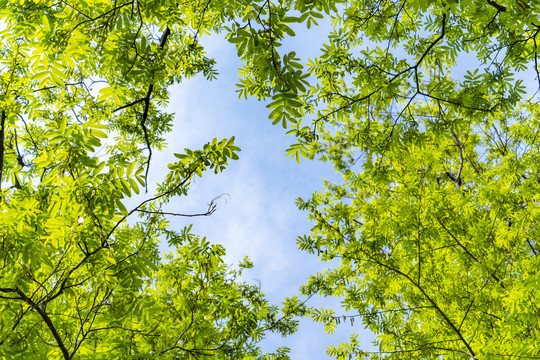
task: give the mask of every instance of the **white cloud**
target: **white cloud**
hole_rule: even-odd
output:
[[[209,82],[200,77],[184,81],[173,89],[168,111],[175,112],[174,129],[168,137],[169,148],[163,152],[155,154],[150,176],[158,181],[166,175],[168,162],[174,161],[173,152],[183,152],[183,148],[198,149],[215,137],[220,138],[236,137],[236,144],[242,148],[239,160],[233,161],[225,171],[217,175],[208,172],[193,182],[187,197],[178,198],[168,204],[167,211],[187,213],[198,213],[204,211],[212,199],[223,193],[229,194],[231,198],[217,200],[217,211],[209,217],[191,218],[170,218],[172,226],[178,230],[192,223],[194,233],[208,238],[211,242],[223,244],[227,251],[226,262],[234,265],[246,255],[254,261],[255,268],[245,273],[245,280],[252,283],[259,281],[269,300],[274,303],[280,303],[285,297],[296,294],[309,275],[323,269],[324,265],[317,260],[315,256],[300,252],[296,245],[296,237],[307,233],[310,228],[306,213],[299,212],[293,203],[297,196],[307,197],[322,187],[321,177],[336,178],[329,165],[305,161],[299,165],[285,157],[285,150],[294,139],[285,135],[285,131],[278,126],[271,125],[265,105],[252,100],[240,100],[235,92],[236,72],[238,66],[233,46],[214,38],[209,42],[211,52],[219,53],[218,66],[221,74],[216,81]],[[271,336],[263,342],[266,349],[271,350],[279,346],[286,345],[292,348],[292,358],[326,358],[325,347],[346,340],[352,331],[362,331],[360,322],[353,328],[341,326],[336,334],[331,336],[324,334],[324,327],[304,319],[298,333],[285,339]],[[335,299],[324,299],[325,303],[339,309],[339,301]]]

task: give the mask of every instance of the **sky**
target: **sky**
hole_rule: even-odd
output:
[[[217,201],[217,211],[209,217],[191,218],[169,217],[171,225],[177,231],[193,223],[192,232],[224,246],[227,251],[225,262],[235,265],[247,255],[254,263],[255,267],[245,273],[244,280],[260,286],[270,302],[278,304],[286,297],[299,293],[299,288],[310,275],[323,270],[329,265],[318,261],[316,256],[298,251],[295,238],[309,232],[311,225],[307,218],[307,213],[298,211],[294,203],[297,197],[307,198],[314,192],[323,189],[322,178],[335,182],[341,181],[329,164],[304,160],[299,164],[285,156],[285,151],[294,140],[280,125],[272,125],[264,102],[240,99],[235,91],[240,63],[237,58],[236,49],[219,35],[201,40],[210,56],[217,60],[218,80],[208,81],[201,76],[197,76],[171,88],[170,104],[166,110],[175,114],[173,130],[167,137],[168,147],[162,152],[154,151],[149,177],[156,183],[161,181],[168,172],[167,164],[176,160],[172,153],[182,153],[184,148],[199,149],[214,138],[218,139],[236,137],[236,145],[242,149],[239,160],[231,162],[225,171],[215,176],[210,170],[201,178],[194,178],[187,197],[174,198],[164,210],[169,212],[196,213],[206,212],[209,202],[223,194]],[[279,346],[291,347],[291,359],[328,359],[325,350],[328,345],[335,345],[347,340],[350,333],[357,332],[364,350],[376,350],[371,344],[374,336],[364,329],[359,321],[353,326],[341,324],[334,335],[324,334],[324,324],[318,324],[307,319],[302,321],[298,332],[283,339],[270,335],[262,344],[265,351],[273,351]],[[294,50],[303,61],[316,56],[328,30],[328,23],[308,31],[297,29],[297,36],[284,45],[284,50]],[[308,305],[334,307],[338,314],[345,314],[340,308],[339,299],[311,299]],[[536,80],[525,76],[526,84],[530,87]],[[166,244],[162,244],[161,251],[168,250]],[[455,71],[460,75],[464,67]],[[138,199],[131,199],[135,205]],[[0,29],[5,28],[0,21]]]
[[[285,156],[285,151],[295,140],[279,125],[272,125],[264,102],[240,99],[235,91],[240,64],[234,46],[219,36],[202,39],[209,56],[217,60],[218,80],[208,81],[201,76],[185,80],[171,88],[170,104],[166,111],[176,114],[172,131],[167,137],[168,149],[154,154],[149,176],[157,182],[165,177],[168,163],[175,161],[173,153],[182,153],[184,148],[199,149],[214,138],[220,139],[235,136],[237,145],[242,149],[239,160],[231,162],[225,171],[217,175],[208,172],[193,181],[187,197],[178,198],[170,203],[165,211],[185,213],[204,213],[212,200],[226,193],[217,200],[217,211],[209,217],[189,218],[170,217],[171,226],[177,231],[193,223],[192,232],[224,246],[228,252],[224,260],[229,264],[236,264],[247,255],[254,263],[255,267],[245,273],[244,280],[253,284],[259,284],[271,303],[278,304],[286,297],[299,293],[299,287],[306,282],[310,275],[323,270],[331,264],[319,262],[316,256],[297,250],[296,238],[309,232],[311,226],[306,213],[298,211],[294,203],[297,197],[307,198],[314,192],[323,189],[323,177],[335,183],[341,181],[329,164],[304,160],[299,164]],[[324,334],[324,325],[306,319],[301,321],[298,333],[283,339],[277,336],[268,336],[261,344],[266,351],[273,351],[280,346],[288,346],[291,350],[291,359],[328,359],[325,347],[346,341],[353,332],[357,333],[364,350],[377,351],[371,343],[375,336],[364,329],[360,321],[353,326],[341,324],[333,335]],[[297,36],[284,44],[283,51],[294,50],[303,61],[317,56],[328,31],[328,23],[308,31],[296,28]],[[336,314],[346,314],[340,307],[339,298],[313,298],[308,305],[336,308]],[[461,54],[468,63],[476,63],[474,55]],[[463,76],[468,66],[455,68],[457,76]],[[534,81],[524,76],[527,86]],[[164,243],[161,248],[164,252],[167,248]]]
[[[254,263],[254,268],[244,272],[244,281],[259,285],[271,303],[279,304],[287,297],[299,295],[299,289],[310,276],[329,267],[330,263],[321,263],[316,256],[297,250],[296,238],[309,232],[312,224],[308,221],[306,212],[299,211],[294,204],[297,197],[308,198],[316,191],[323,190],[323,178],[337,182],[339,178],[330,165],[304,159],[300,164],[286,157],[285,150],[296,140],[279,125],[273,125],[268,118],[270,111],[265,107],[266,102],[240,99],[235,91],[240,63],[234,45],[229,43],[220,34],[201,39],[209,56],[217,60],[218,80],[209,81],[200,76],[185,80],[170,88],[170,104],[165,110],[175,114],[172,132],[166,136],[168,146],[161,152],[154,150],[149,175],[149,192],[126,200],[125,205],[129,210],[151,195],[155,185],[164,179],[168,171],[167,164],[177,160],[173,153],[184,153],[184,148],[199,149],[214,138],[236,138],[235,144],[240,147],[239,160],[231,161],[225,172],[215,175],[211,170],[194,179],[187,196],[174,199],[162,210],[171,212],[192,213],[205,213],[209,203],[216,198],[217,210],[211,216],[194,218],[168,217],[172,228],[178,231],[193,223],[192,233],[224,246],[227,252],[225,263],[235,265],[247,255]],[[282,346],[290,347],[290,359],[331,359],[326,354],[326,347],[348,340],[350,334],[356,331],[365,350],[375,350],[371,343],[374,337],[356,321],[354,326],[340,324],[334,334],[325,334],[324,325],[302,318],[298,332],[285,338],[270,334],[260,343],[264,351],[271,352]],[[303,61],[316,57],[328,31],[328,23],[308,31],[296,28],[297,36],[283,45],[281,52],[294,50]],[[344,315],[337,298],[313,298],[306,304],[319,307],[323,306],[336,309],[336,315]],[[170,250],[164,242],[159,248],[164,252]],[[6,26],[0,22],[0,31]]]
[[[149,177],[158,182],[166,176],[168,163],[175,161],[172,153],[182,153],[184,148],[199,149],[214,138],[236,138],[235,144],[240,147],[239,160],[232,161],[225,171],[215,176],[211,170],[193,181],[187,196],[171,201],[164,211],[187,213],[204,213],[210,202],[222,194],[227,194],[216,200],[218,210],[209,217],[189,218],[170,217],[171,226],[177,231],[193,223],[193,234],[207,237],[210,242],[223,244],[227,251],[225,263],[236,264],[247,255],[254,263],[254,268],[245,273],[244,280],[253,284],[260,284],[270,303],[279,304],[287,297],[298,293],[300,286],[305,283],[310,275],[323,270],[329,265],[318,261],[317,257],[298,250],[295,238],[309,232],[312,224],[307,220],[307,213],[299,211],[294,204],[297,197],[308,198],[314,192],[323,189],[323,178],[339,181],[330,164],[304,160],[299,164],[285,155],[285,151],[295,140],[279,125],[272,125],[264,102],[240,99],[235,91],[240,64],[234,46],[219,36],[213,36],[204,43],[210,56],[217,60],[218,80],[208,81],[201,76],[185,80],[171,88],[170,103],[166,111],[174,113],[173,131],[167,136],[168,148],[160,153],[154,152]],[[289,346],[292,359],[327,359],[326,346],[347,340],[352,332],[359,333],[366,350],[375,350],[371,344],[373,336],[364,330],[359,321],[354,326],[340,325],[336,333],[331,335],[324,333],[324,326],[307,319],[301,321],[299,332],[284,339],[271,335],[261,344],[266,351],[273,351],[280,346]],[[303,60],[314,56],[319,48],[316,44],[322,40],[323,29],[309,33],[311,40],[305,33],[286,46],[294,49]],[[334,307],[339,315],[346,313],[339,308],[339,299],[315,298],[307,304],[319,306]],[[162,250],[166,250],[166,244],[162,244]],[[314,36],[320,41],[312,41]]]

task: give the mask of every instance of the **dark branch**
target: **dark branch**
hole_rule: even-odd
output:
[[[116,112],[123,109],[130,107],[139,103],[145,100],[145,98],[141,98],[141,99],[136,100],[128,104],[122,106],[112,111],[115,112]]]
[[[188,214],[176,213],[160,211],[150,211],[146,210],[136,209],[136,211],[149,214],[155,214],[168,215],[186,217],[192,217],[207,216],[211,215],[215,212],[217,208],[217,203],[216,205],[215,200],[220,198],[225,195],[229,194],[225,193],[218,196],[211,200],[212,201],[208,204],[208,208],[206,212],[204,213]]]
[[[213,204],[211,209],[204,213],[190,214],[185,214],[168,212],[158,211],[150,211],[138,209],[136,211],[149,214],[155,214],[168,215],[186,217],[191,217],[208,216],[214,213],[216,208],[216,204]]]
[[[148,175],[150,163],[152,155],[152,151],[146,123],[148,116],[150,106],[150,102],[151,98],[154,88],[154,84],[151,83],[148,88],[147,92],[144,98],[139,99],[118,108],[113,111],[114,112],[130,107],[142,102],[144,103],[143,113],[140,121],[140,125],[143,131],[145,141],[148,151],[148,155],[146,163],[145,180],[145,189],[148,193]],[[159,46],[161,50],[163,49],[169,36],[171,33],[170,28],[167,26],[162,35],[160,39]]]
[[[473,358],[475,358],[475,353],[459,329],[443,310],[419,283],[409,276],[409,274],[405,273],[398,268],[393,267],[386,262],[380,260],[373,256],[369,251],[359,248],[358,250],[364,254],[369,260],[382,267],[405,278],[415,287],[421,292],[424,297],[439,314],[447,325],[456,333],[462,343],[468,350],[467,354]],[[347,240],[346,236],[338,229],[333,226],[321,217],[321,222],[332,231],[335,231],[343,240]],[[452,350],[456,352],[460,350]]]
[[[137,211],[145,204],[149,202],[154,201],[172,193],[184,185],[192,176],[195,172],[199,166],[195,166],[186,176],[182,181],[172,188],[166,191],[161,194],[155,196],[142,202],[116,223],[114,226],[103,240],[103,244],[106,244],[108,240],[121,223],[122,223],[132,214]],[[85,259],[81,260],[82,261]]]
[[[16,293],[16,289],[14,288],[0,288],[0,292],[5,293]],[[0,296],[0,298],[4,299],[17,300],[25,300],[21,297],[16,297]]]
[[[17,288],[12,289],[0,289],[0,291],[6,292],[4,290],[9,290],[9,292],[13,292],[19,295],[21,299],[31,306],[31,307],[37,311],[49,328],[59,347],[63,355],[64,359],[69,360],[70,356],[68,351],[60,335],[52,322],[52,321],[45,311],[36,303],[32,299],[25,295],[23,291]]]
[[[381,85],[368,94],[356,99],[351,99],[348,103],[321,116],[313,122],[316,124],[345,109],[349,108],[356,103],[368,100],[385,86],[387,86],[402,76],[414,70],[417,88],[415,96],[418,94],[423,95],[438,100],[452,103],[451,100],[438,99],[428,94],[423,93],[419,88],[418,73],[418,69],[426,56],[427,56],[434,46],[442,40],[446,33],[447,14],[443,14],[442,19],[441,32],[437,38],[433,40],[416,63],[394,75],[389,79],[387,83]],[[489,111],[491,110],[475,109],[473,110],[478,110]]]
[[[494,1],[490,0],[488,0],[487,3],[496,9],[497,9],[498,12],[504,12],[508,9],[505,6],[501,5]]]
[[[108,240],[121,223],[122,223],[132,214],[145,204],[158,199],[174,192],[186,183],[197,170],[198,166],[195,166],[187,175],[185,179],[172,188],[161,194],[155,196],[142,202],[116,223],[107,235],[103,237],[101,245],[95,249],[85,254],[84,258],[79,261],[76,265],[69,270],[67,274],[61,282],[59,290],[53,295],[52,291],[47,296],[49,302],[58,297],[68,288],[80,285],[85,281],[76,284],[68,285],[66,284],[72,273],[73,273],[88,261],[88,259],[103,249],[109,246]]]

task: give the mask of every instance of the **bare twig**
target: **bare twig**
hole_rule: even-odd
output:
[[[174,216],[187,217],[193,217],[208,216],[214,213],[216,209],[216,205],[212,204],[208,211],[204,213],[190,214],[174,213],[170,212],[158,211],[151,211],[139,209],[137,211],[142,213],[153,214],[170,215]]]
[[[190,171],[182,181],[172,188],[162,193],[144,201],[130,211],[123,218],[119,220],[105,237],[103,240],[103,244],[106,244],[108,240],[121,223],[122,223],[132,214],[137,211],[145,204],[149,202],[154,201],[167,195],[172,193],[178,189],[186,183],[191,177],[195,172],[199,166],[196,166]],[[81,260],[82,261],[85,259]]]
[[[168,215],[186,217],[194,217],[207,216],[211,215],[215,212],[217,208],[217,204],[214,201],[226,195],[230,197],[228,193],[224,193],[220,195],[211,200],[212,201],[208,204],[208,208],[207,211],[203,213],[189,214],[177,213],[161,211],[150,211],[146,210],[138,209],[136,211],[149,214],[155,214]]]

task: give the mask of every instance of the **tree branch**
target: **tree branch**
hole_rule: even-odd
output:
[[[413,279],[406,273],[378,259],[367,251],[359,247],[358,250],[365,256],[379,266],[380,266],[407,279],[411,284],[421,292],[423,296],[433,307],[442,318],[446,324],[450,327],[459,338],[461,342],[468,350],[466,353],[474,359],[476,355],[474,351],[459,329],[436,302],[431,297],[420,284]],[[338,234],[343,240],[348,240],[341,232],[322,218],[321,219],[322,223]],[[453,350],[457,352],[461,350]]]
[[[49,328],[59,347],[62,353],[65,360],[70,360],[70,356],[68,351],[63,341],[47,313],[36,303],[30,298],[25,295],[23,291],[17,288],[11,289],[11,290],[19,295],[22,300],[23,300],[35,309],[42,318]]]
[[[498,12],[504,12],[508,9],[505,6],[501,5],[496,2],[492,0],[488,0],[487,3],[496,9],[497,9]]]
[[[182,181],[172,188],[166,191],[161,194],[155,196],[142,202],[134,208],[126,215],[116,223],[110,231],[103,240],[104,243],[106,243],[110,237],[121,223],[125,221],[125,219],[135,212],[135,211],[139,211],[140,207],[149,202],[156,200],[169,194],[175,191],[185,184],[191,177],[195,172],[199,166],[195,166],[186,176],[183,181]]]
[[[462,248],[468,256],[476,262],[478,263],[488,270],[486,265],[483,263],[474,255],[468,250],[466,246],[461,243],[458,239],[444,224],[437,216],[436,219],[437,221],[446,232],[458,245],[458,246]],[[495,274],[496,269],[491,273],[491,277],[499,283],[502,288],[505,288],[504,285],[500,279]]]
[[[142,102],[144,103],[143,113],[140,121],[140,125],[142,129],[145,142],[149,153],[147,159],[146,163],[145,180],[145,189],[148,193],[148,175],[150,163],[152,155],[152,151],[147,128],[146,123],[148,116],[150,105],[151,97],[154,89],[154,85],[155,84],[151,83],[148,88],[146,95],[143,98],[139,99],[115,109],[114,112],[130,107]],[[170,29],[167,25],[160,39],[159,48],[161,51],[164,47],[168,38],[171,33]]]
[[[215,212],[217,208],[217,204],[214,201],[218,199],[225,195],[229,195],[226,193],[224,193],[220,195],[211,200],[211,201],[208,205],[208,207],[207,212],[203,213],[189,214],[176,213],[160,211],[150,211],[146,210],[136,209],[136,211],[149,214],[155,214],[168,215],[186,217],[192,217],[207,216],[211,215]]]
[[[418,69],[424,59],[435,45],[443,39],[446,33],[447,14],[445,13],[442,18],[441,32],[437,38],[433,40],[415,64],[393,75],[388,81],[388,82],[379,86],[368,94],[356,99],[351,99],[348,103],[337,108],[317,118],[314,122],[314,125],[321,121],[328,118],[336,113],[337,113],[352,106],[356,103],[361,102],[370,98],[384,87],[393,82],[400,77],[406,74],[412,70],[415,72],[415,77],[417,88],[416,93],[413,97],[419,94],[438,100],[453,103],[453,101],[449,100],[438,99],[421,91],[419,87],[418,74]],[[475,109],[473,110],[490,111],[490,109],[486,110],[482,109]],[[464,106],[462,107],[469,108]]]
[[[174,213],[170,212],[156,211],[150,211],[138,209],[136,211],[149,214],[155,214],[168,215],[184,217],[192,217],[209,216],[214,213],[216,209],[216,205],[212,203],[212,208],[207,211],[206,213],[188,214]]]
[[[145,100],[145,98],[141,98],[141,99],[136,100],[128,104],[122,106],[112,111],[115,112],[116,112],[126,108],[130,107],[139,103]]]

